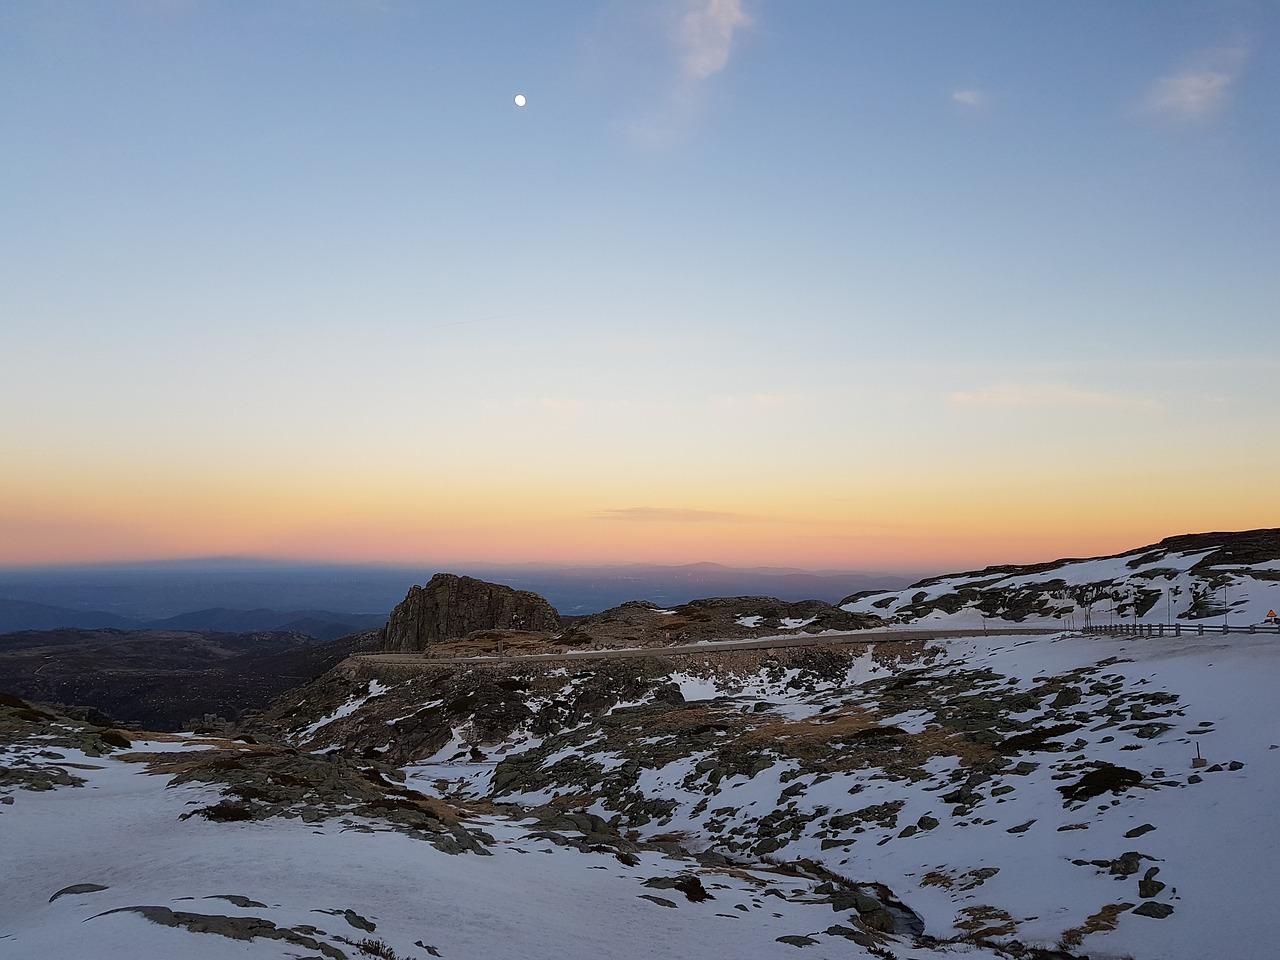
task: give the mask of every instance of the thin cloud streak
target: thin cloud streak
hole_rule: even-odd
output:
[[[723,70],[727,65],[735,32],[738,28],[750,25],[750,20],[742,10],[741,0],[706,0],[683,17],[679,34],[679,42],[682,48],[682,66],[686,75],[694,79],[705,79]]]
[[[679,67],[666,92],[656,98],[657,106],[648,114],[623,123],[619,129],[637,146],[648,151],[667,150],[696,124],[703,110],[703,82],[727,68],[735,34],[752,22],[742,9],[742,0],[690,0],[685,5],[686,11],[668,38],[679,61]]]
[[[1061,384],[1048,383],[1044,384],[993,384],[972,392],[958,392],[947,396],[948,405],[960,407],[1014,408],[1045,407],[1083,407],[1157,410],[1159,406],[1150,400],[1119,394],[1081,390]]]
[[[732,522],[753,521],[761,519],[750,515],[728,512],[701,510],[695,509],[641,506],[637,507],[607,509],[593,516],[594,519],[635,522],[674,522],[679,523]]]
[[[1202,62],[1195,69],[1157,79],[1144,101],[1145,108],[1153,114],[1181,122],[1192,122],[1209,118],[1218,114],[1224,107],[1231,87],[1238,77],[1247,59],[1246,51],[1238,46],[1213,51],[1202,58]]]
[[[774,394],[754,394],[752,395],[719,395],[712,398],[711,405],[716,412],[731,413],[748,411],[777,410],[805,405],[812,401],[810,397],[802,395]]]

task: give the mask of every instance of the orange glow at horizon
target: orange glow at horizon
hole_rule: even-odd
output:
[[[1017,476],[970,461],[890,464],[856,473],[817,465],[753,471],[734,468],[633,471],[568,463],[478,464],[468,472],[431,470],[421,465],[377,472],[354,462],[322,470],[311,464],[267,464],[251,471],[234,464],[155,464],[143,471],[131,463],[101,460],[90,469],[82,463],[21,467],[0,480],[0,565],[249,555],[302,561],[656,563],[711,562],[832,569],[945,571],[1123,552],[1180,533],[1273,527],[1272,489],[1261,475],[1238,478],[1229,488],[1210,466],[1177,474],[1133,470],[1130,474],[1054,465]]]

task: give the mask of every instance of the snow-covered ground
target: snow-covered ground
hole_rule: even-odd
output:
[[[604,853],[584,853],[530,837],[531,825],[491,817],[474,821],[494,838],[491,856],[449,855],[399,832],[353,830],[335,820],[313,825],[294,819],[221,824],[181,815],[215,800],[218,792],[205,786],[166,787],[166,778],[148,775],[140,765],[63,750],[61,760],[87,783],[41,793],[16,792],[13,803],[0,807],[0,846],[3,856],[0,956],[116,960],[183,956],[197,960],[362,955],[355,943],[377,941],[400,957],[490,960],[541,958],[700,958],[792,957],[796,948],[775,938],[804,935],[833,923],[831,907],[804,901],[805,881],[742,871],[700,873],[711,898],[696,903],[674,890],[645,888],[644,879],[676,877],[696,863],[642,852],[631,867]],[[128,908],[157,905],[178,914],[259,919],[314,944],[268,937],[261,923],[253,940],[155,923]],[[839,937],[805,951],[812,957],[865,957],[856,945]],[[153,743],[137,742],[134,749],[152,751]],[[970,957],[994,957],[990,951],[972,951]],[[788,896],[763,891],[794,888]]]
[[[1175,960],[1271,956],[1280,937],[1280,919],[1271,908],[1280,857],[1280,824],[1272,810],[1280,789],[1280,638],[1270,635],[1139,638],[1064,634],[941,640],[912,664],[866,652],[817,684],[795,667],[750,674],[688,669],[670,676],[689,708],[758,720],[783,738],[820,734],[825,725],[893,730],[902,750],[936,746],[903,763],[843,763],[862,741],[824,744],[815,762],[782,750],[757,773],[710,777],[715,750],[698,748],[637,774],[636,791],[671,803],[670,813],[635,830],[640,837],[682,835],[689,850],[732,854],[736,868],[642,849],[630,863],[607,848],[587,852],[548,841],[534,823],[473,812],[467,825],[490,835],[489,856],[449,853],[377,821],[346,817],[215,822],[188,813],[219,800],[218,787],[194,783],[173,786],[126,755],[206,749],[202,742],[146,741],[101,757],[32,737],[0,755],[7,768],[44,764],[85,781],[38,792],[0,785],[0,956],[114,960],[174,956],[194,959],[363,956],[358,944],[406,958],[677,958],[866,957],[875,955],[832,929],[851,922],[820,895],[813,878],[775,873],[753,852],[765,823],[789,818],[771,856],[779,861],[811,860],[857,883],[884,884],[945,944],[914,943],[906,933],[880,942],[899,960],[999,955],[954,939],[965,931],[1094,957]],[[946,724],[959,703],[975,698],[996,704],[1031,731],[1070,728],[1009,754],[1009,763],[975,784]],[[585,724],[543,739],[518,731],[508,744],[484,746],[491,759],[538,747],[546,770],[582,755],[613,776],[629,759],[604,733],[619,726]],[[468,760],[469,738],[462,731],[433,757],[408,768],[410,786],[427,793],[487,799],[495,765]],[[367,685],[312,728],[323,733],[395,699],[397,681]],[[1138,779],[1082,800],[1062,792],[1107,764],[1135,772]],[[501,798],[535,805],[577,789],[567,782]],[[699,901],[661,883],[695,875],[712,898]],[[605,819],[618,814],[601,794],[583,806]],[[165,909],[174,926],[148,920],[136,907]],[[261,920],[229,937],[226,917]],[[649,745],[672,735],[656,727],[642,731]],[[606,716],[622,720],[634,705],[623,703]],[[971,785],[977,793],[964,801],[951,795]],[[1145,903],[1164,917],[1134,914]],[[1197,747],[1207,762],[1193,769]]]
[[[982,799],[960,808],[949,794],[966,776],[960,758],[942,751],[908,779],[880,767],[816,773],[786,759],[752,776],[728,776],[711,786],[700,771],[712,755],[699,751],[641,774],[634,788],[646,797],[674,802],[672,814],[643,828],[644,834],[678,832],[702,849],[725,850],[722,840],[734,836],[749,847],[764,823],[783,814],[798,824],[774,856],[818,861],[842,876],[886,884],[924,920],[927,932],[939,937],[958,936],[974,916],[1012,924],[1007,938],[1051,948],[1073,929],[1084,954],[1169,960],[1266,955],[1280,936],[1280,920],[1267,906],[1280,856],[1280,830],[1270,808],[1280,786],[1280,637],[1242,635],[1145,639],[1060,634],[956,639],[935,645],[944,655],[927,669],[928,676],[984,678],[959,696],[1016,695],[1055,681],[1080,699],[1056,708],[1045,702],[1017,717],[1042,730],[1064,721],[1072,728],[1041,748],[1028,747],[982,788]],[[858,685],[885,672],[870,662],[816,692],[791,689],[792,671],[776,682],[673,675],[688,700],[732,699],[724,709],[768,703],[770,715],[790,723],[821,720],[836,704],[878,711],[877,722],[916,735],[939,727],[929,706],[893,713],[886,698],[861,693]],[[1078,801],[1064,799],[1061,788],[1106,765],[1135,773],[1137,782]],[[853,832],[832,822],[850,810],[895,807],[891,823],[866,821]],[[595,737],[577,748],[609,772],[622,762]],[[510,798],[544,804],[572,786],[554,781],[546,787]],[[1090,924],[1112,907],[1118,914],[1114,932],[1090,932]],[[576,752],[563,746],[542,760],[546,771]],[[1148,901],[1169,914],[1150,918],[1130,912]],[[607,819],[617,809],[600,799],[589,810]],[[1115,869],[1129,852],[1138,854],[1138,869]],[[474,796],[488,791],[488,780],[479,780]],[[1192,768],[1198,750],[1208,762]]]
[[[1204,564],[1211,551],[1165,552],[1147,550],[1112,557],[1064,562],[1047,570],[1015,569],[958,574],[931,579],[901,590],[873,593],[841,606],[848,612],[871,614],[921,627],[974,628],[1007,624],[1010,619],[1026,626],[1062,626],[1074,628],[1112,624],[1225,624],[1237,629],[1273,622],[1280,603],[1280,579],[1277,575],[1277,562]],[[1038,597],[1029,614],[1027,597]]]

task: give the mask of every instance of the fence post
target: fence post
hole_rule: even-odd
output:
[[[1198,635],[1203,635],[1204,633],[1204,625],[1199,623],[1198,628]]]

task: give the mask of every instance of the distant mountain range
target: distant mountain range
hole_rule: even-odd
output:
[[[788,568],[736,568],[710,563],[681,565],[561,566],[543,564],[418,566],[362,565],[306,565],[227,559],[174,562],[0,570],[0,633],[73,627],[88,628],[209,630],[231,632],[290,629],[324,640],[381,625],[414,584],[424,584],[437,572],[458,573],[538,593],[565,615],[587,615],[639,598],[666,606],[716,596],[763,595],[789,601],[819,599],[833,602],[857,590],[899,588],[910,582],[906,576],[855,572],[812,572]]]
[[[330,640],[353,633],[382,626],[386,620],[384,615],[338,613],[323,610],[277,611],[267,609],[243,610],[216,608],[194,611],[158,620],[142,621],[99,610],[78,610],[18,600],[0,599],[0,633],[52,630],[66,628],[208,632],[238,634],[269,631],[302,633],[319,640]]]

